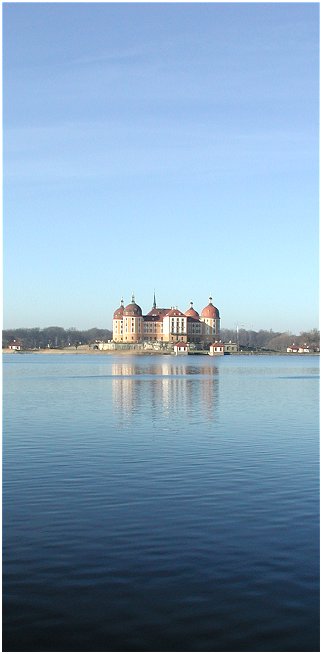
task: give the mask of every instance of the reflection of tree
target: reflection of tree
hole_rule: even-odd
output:
[[[151,420],[152,426],[157,426],[158,421],[169,421],[170,427],[174,420],[177,426],[183,425],[190,421],[197,425],[198,422],[211,421],[215,419],[218,407],[219,371],[215,365],[191,365],[168,361],[163,363],[155,363],[145,366],[135,362],[120,362],[112,365],[112,393],[114,406],[126,419],[144,417],[147,421]]]

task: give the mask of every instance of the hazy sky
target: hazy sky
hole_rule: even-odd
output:
[[[319,3],[162,4],[56,3],[8,3],[3,6],[4,182],[4,328],[58,325],[67,328],[112,327],[112,314],[122,295],[128,304],[132,292],[145,313],[151,308],[155,288],[158,305],[187,309],[191,299],[198,311],[207,304],[210,293],[222,316],[222,327],[244,326],[248,328],[299,331],[318,327],[318,123]]]

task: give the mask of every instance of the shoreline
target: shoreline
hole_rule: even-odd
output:
[[[123,356],[127,355],[148,356],[179,356],[179,358],[185,356],[210,356],[207,351],[204,352],[175,355],[174,352],[167,352],[148,350],[101,350],[93,349],[88,346],[80,346],[77,350],[73,347],[61,349],[52,349],[48,348],[33,350],[24,350],[18,351],[7,348],[2,348],[2,354],[18,355],[31,354],[37,355],[41,354],[48,355],[79,355],[108,356],[112,355]],[[217,358],[221,356],[284,356],[293,357],[298,356],[302,357],[313,356],[320,356],[320,352],[304,353],[270,352],[243,351],[229,354],[230,355],[218,355],[212,358]]]

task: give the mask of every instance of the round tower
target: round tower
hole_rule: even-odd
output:
[[[199,319],[199,315],[197,311],[193,308],[193,303],[191,300],[189,309],[185,312],[185,316],[190,317],[197,319]]]
[[[124,306],[124,302],[122,297],[120,304],[120,308],[116,309],[113,315],[113,341],[118,342],[122,342],[123,340],[123,324]]]
[[[143,332],[143,324],[142,309],[135,301],[134,293],[133,292],[131,302],[125,307],[123,315],[123,342],[132,343],[140,342],[142,340]]]
[[[201,314],[200,319],[204,324],[203,335],[205,338],[205,342],[213,342],[214,337],[218,338],[220,333],[220,316],[218,308],[213,305],[212,301],[212,297],[210,295],[208,305],[202,310]]]

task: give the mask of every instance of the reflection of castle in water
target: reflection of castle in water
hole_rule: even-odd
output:
[[[141,366],[139,362],[131,363],[126,362],[114,363],[111,370],[112,377],[112,395],[114,407],[125,417],[143,414],[146,418],[150,417],[152,422],[157,420],[173,418],[173,414],[195,421],[198,413],[200,420],[214,420],[218,409],[218,393],[219,381],[218,368],[213,365],[196,366],[167,360],[161,363]]]

